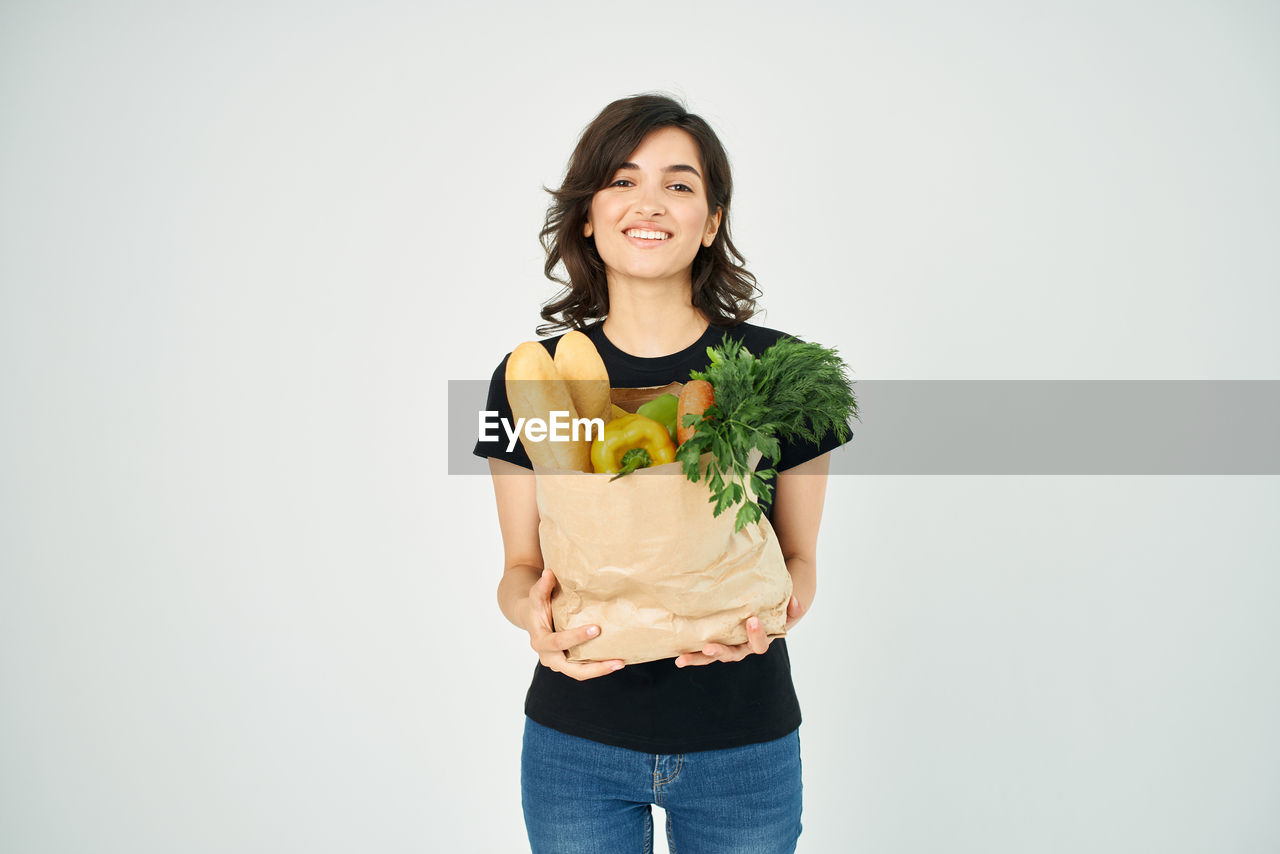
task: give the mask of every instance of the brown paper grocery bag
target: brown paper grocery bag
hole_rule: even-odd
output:
[[[601,635],[567,651],[571,660],[621,659],[629,664],[674,657],[713,642],[736,644],[746,643],[745,619],[755,614],[769,637],[785,636],[786,609],[793,588],[775,533],[766,517],[734,533],[735,506],[715,517],[705,477],[694,483],[685,477],[678,462],[640,470],[611,482],[612,475],[535,468],[543,562],[554,571],[559,584],[551,603],[556,631],[592,624],[601,626]],[[680,391],[680,383],[662,387],[613,390],[612,400],[628,412],[667,391]],[[711,454],[700,460],[704,476]],[[754,468],[760,457],[758,450],[749,463]]]

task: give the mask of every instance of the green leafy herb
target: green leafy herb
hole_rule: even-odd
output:
[[[763,516],[761,505],[749,498],[743,484],[748,484],[759,499],[769,501],[780,453],[780,441],[805,440],[816,445],[833,430],[843,443],[850,436],[849,418],[858,418],[857,405],[847,374],[848,368],[835,350],[790,337],[781,338],[757,357],[726,333],[719,347],[707,347],[710,362],[705,371],[692,371],[689,378],[710,381],[714,391],[715,402],[700,415],[686,414],[683,426],[695,425],[696,434],[678,447],[676,458],[687,478],[696,483],[701,477],[700,457],[710,451],[711,458],[706,474],[715,516],[740,503],[735,520],[735,532]],[[747,467],[752,449],[758,449],[767,467],[755,472]]]

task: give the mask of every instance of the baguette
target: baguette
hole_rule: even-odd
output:
[[[603,361],[591,340],[583,332],[572,330],[562,335],[557,345],[553,365],[568,385],[570,394],[579,415],[585,418],[598,418],[607,423],[611,417],[610,379]]]
[[[567,411],[570,422],[578,416],[569,389],[559,374],[551,357],[540,342],[523,342],[513,350],[507,361],[505,379],[507,392],[513,415],[517,420],[535,418],[549,423],[552,411]],[[590,460],[590,443],[581,438],[577,441],[530,441],[522,426],[520,437],[532,464],[547,468],[588,472],[592,470]]]

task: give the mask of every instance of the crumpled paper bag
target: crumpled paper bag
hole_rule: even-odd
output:
[[[705,476],[696,483],[687,480],[678,462],[642,469],[611,482],[612,475],[565,471],[535,466],[540,542],[545,565],[553,570],[559,584],[550,603],[556,632],[595,623],[601,627],[601,635],[566,651],[571,661],[620,659],[629,664],[674,657],[713,642],[736,644],[746,643],[745,619],[755,614],[768,637],[785,637],[786,610],[793,588],[777,538],[766,516],[734,533],[735,505],[715,517]],[[669,390],[678,393],[681,383],[660,387],[612,390],[613,401],[629,412]],[[753,470],[761,457],[757,450],[749,462]],[[700,459],[704,476],[711,454]]]

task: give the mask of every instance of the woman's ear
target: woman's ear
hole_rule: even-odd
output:
[[[705,247],[710,247],[714,241],[715,237],[718,232],[722,214],[722,208],[717,207],[715,213],[708,217],[708,221],[702,242]]]
[[[591,224],[589,220],[584,223],[583,228],[583,234],[584,238],[590,238],[593,233],[593,229]]]

